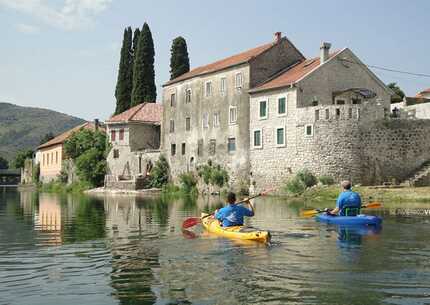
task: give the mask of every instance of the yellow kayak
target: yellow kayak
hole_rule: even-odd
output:
[[[208,213],[201,213],[201,220],[202,224],[207,231],[215,234],[221,236],[234,239],[248,240],[260,242],[269,243],[271,236],[269,231],[261,231],[243,226],[222,227],[218,220],[214,219],[213,216],[205,217]]]

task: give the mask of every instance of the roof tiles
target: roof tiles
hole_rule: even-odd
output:
[[[142,103],[131,108],[117,115],[111,117],[106,123],[116,123],[137,122],[141,122],[150,123],[158,125],[161,124],[163,108],[162,104],[150,103]]]

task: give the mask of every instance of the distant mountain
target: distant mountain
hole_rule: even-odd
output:
[[[17,151],[24,149],[34,149],[38,146],[40,141],[43,136],[50,132],[57,135],[86,121],[82,119],[78,118],[54,111],[46,109],[29,107],[23,107],[8,103],[0,103],[0,155],[9,160],[13,159]]]

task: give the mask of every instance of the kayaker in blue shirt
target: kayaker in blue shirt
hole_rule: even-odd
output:
[[[238,226],[243,225],[244,221],[244,216],[250,217],[254,216],[254,208],[250,201],[245,201],[249,208],[243,206],[236,203],[236,195],[232,192],[228,192],[227,198],[228,206],[224,207],[220,209],[215,212],[215,218],[219,220],[223,227]]]
[[[358,193],[352,191],[352,187],[351,182],[346,180],[341,182],[342,191],[338,197],[336,203],[336,208],[331,210],[327,210],[327,215],[351,216],[355,216],[360,213],[361,203],[361,199]]]

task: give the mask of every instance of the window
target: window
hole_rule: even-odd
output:
[[[254,130],[253,135],[253,147],[256,148],[261,148],[262,146],[262,133],[261,129],[257,129],[259,130]]]
[[[215,139],[211,139],[209,143],[209,154],[211,155],[215,155],[216,151],[216,141]]]
[[[185,121],[185,125],[186,125],[185,127],[186,131],[190,131],[190,127],[191,123],[190,121],[190,117],[187,117]]]
[[[171,156],[175,156],[176,154],[176,144],[171,144]]]
[[[341,114],[341,112],[340,108],[336,108],[336,112],[335,110],[336,115],[336,119],[339,119]]]
[[[124,140],[124,129],[120,129],[119,132],[119,140]]]
[[[212,94],[212,83],[211,81],[207,81],[206,83],[205,81],[205,97],[210,97]]]
[[[316,100],[312,101],[312,106],[318,106],[318,102],[319,101]]]
[[[51,164],[55,163],[53,162],[54,158],[54,156],[53,151],[51,154]]]
[[[349,108],[348,111],[348,118],[351,119],[352,117],[352,108]]]
[[[220,123],[219,118],[220,120],[220,114],[218,113],[214,113],[213,118],[213,126],[215,127],[219,127]]]
[[[260,119],[264,119],[267,118],[267,101],[260,101],[259,104],[259,115]]]
[[[115,141],[116,139],[116,131],[115,130],[111,130],[111,141]]]
[[[338,99],[336,102],[337,105],[344,105],[345,104],[345,100],[341,99]]]
[[[175,107],[176,103],[176,94],[174,93],[172,93],[170,99],[170,101],[171,107]]]
[[[360,118],[360,110],[361,109],[357,108],[356,116],[357,120]]]
[[[313,136],[313,125],[309,124],[307,125],[305,125],[305,136]]]
[[[237,73],[235,77],[235,87],[238,89],[242,88],[243,84],[243,78],[242,73]]]
[[[319,115],[320,115],[319,113],[319,109],[315,110],[315,121],[319,120]]]
[[[198,145],[197,154],[198,156],[202,156],[203,154],[203,143],[204,145],[203,139],[199,139],[198,141]]]
[[[208,128],[209,126],[209,117],[208,113],[204,113],[203,116],[202,120],[202,124],[203,128]]]
[[[185,101],[186,103],[190,103],[191,101],[191,94],[192,92],[190,88],[188,88],[187,90],[186,88],[185,95]]]
[[[56,164],[58,164],[58,150],[57,152],[56,150],[55,155]]]
[[[170,120],[170,133],[173,133],[175,129],[174,120]]]
[[[116,158],[114,159],[119,158],[119,150],[118,149],[114,149],[113,152],[113,158]]]
[[[49,153],[46,154],[47,160],[47,165],[49,165]]]
[[[184,155],[185,155],[186,151],[186,143],[182,143],[181,150],[181,154]]]
[[[229,111],[229,123],[231,124],[235,124],[237,121],[237,107],[235,106],[230,106]]]
[[[226,90],[226,85],[227,87],[226,81],[226,77],[222,77],[220,81],[220,92],[223,94],[225,94]]]
[[[328,120],[330,117],[330,113],[329,109],[326,109],[325,112],[325,118]]]
[[[284,127],[280,127],[276,129],[276,145],[279,146],[285,146],[285,129]]]
[[[352,98],[352,104],[361,104],[361,99],[357,98]]]
[[[279,115],[286,114],[286,98],[284,97],[280,97],[282,98],[278,98],[278,113]]]
[[[234,152],[236,149],[236,145],[235,138],[231,137],[233,138],[228,138],[228,152]]]
[[[42,160],[43,158],[42,165],[45,165],[45,154],[42,154]]]

